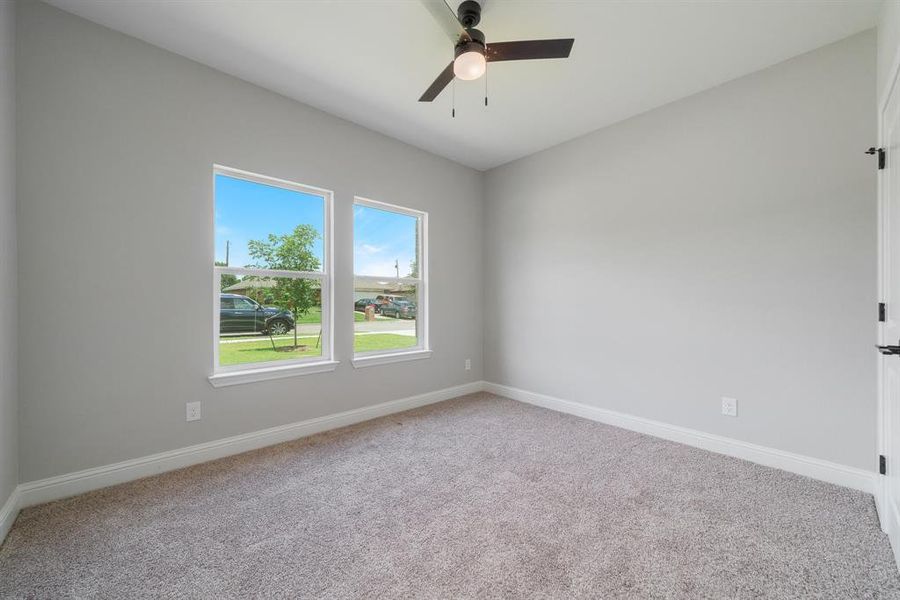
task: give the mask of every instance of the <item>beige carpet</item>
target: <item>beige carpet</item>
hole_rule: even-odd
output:
[[[900,581],[885,537],[878,529],[872,496],[733,459],[481,393],[340,430],[22,511],[0,552],[0,597],[7,598],[175,598],[320,597],[337,598],[588,597],[603,598],[900,598]]]

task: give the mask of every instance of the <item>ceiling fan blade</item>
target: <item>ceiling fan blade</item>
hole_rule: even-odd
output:
[[[554,39],[550,40],[536,40],[488,43],[486,50],[486,58],[487,62],[537,59],[566,58],[570,55],[571,49],[574,43],[574,39]]]
[[[441,92],[454,78],[453,62],[451,62],[439,75],[420,98],[419,102],[432,102]]]
[[[461,39],[465,41],[470,41],[471,39],[463,26],[459,21],[455,11],[448,6],[444,0],[420,0],[438,24],[445,32],[454,44],[458,43]]]

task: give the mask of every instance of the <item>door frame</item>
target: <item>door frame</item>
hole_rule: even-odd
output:
[[[885,290],[888,264],[884,257],[889,256],[891,243],[898,244],[900,240],[891,240],[887,233],[889,210],[884,170],[877,170],[877,180],[878,290],[878,302],[884,302],[886,298]],[[881,529],[888,535],[897,565],[900,569],[900,514],[896,513],[899,499],[892,499],[887,476],[876,475],[875,502]],[[892,358],[876,352],[877,368],[877,453],[887,458],[889,471],[891,467],[892,458],[900,464],[900,457],[888,456],[891,441],[895,435],[900,435],[900,431],[893,431],[888,407],[884,399],[884,361]],[[878,147],[884,148],[886,143],[885,124],[884,115],[894,94],[900,94],[900,48],[898,48],[889,71],[888,84],[878,102],[877,111],[877,129]],[[876,338],[879,345],[886,345],[885,334],[886,323],[876,322]],[[892,265],[896,269],[900,265]]]

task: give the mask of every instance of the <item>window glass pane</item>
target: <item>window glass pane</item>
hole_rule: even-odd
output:
[[[354,350],[358,353],[407,349],[418,346],[417,320],[418,304],[418,291],[416,285],[397,285],[393,283],[357,279],[354,288]]]
[[[419,277],[417,265],[418,227],[418,218],[411,216],[361,205],[354,205],[354,271],[356,275],[365,275],[391,277]]]
[[[215,178],[215,261],[218,266],[245,267],[253,266],[272,269],[302,271],[321,271],[324,263],[324,199],[320,196],[245,180],[216,173]]]
[[[248,299],[238,297],[233,299],[234,309],[247,310],[253,310],[257,309],[258,305],[252,302]]]
[[[322,325],[321,302],[321,289],[319,281],[307,279],[256,277],[252,276],[236,277],[223,274],[219,316],[219,365],[224,366],[301,359],[322,356],[321,337]]]

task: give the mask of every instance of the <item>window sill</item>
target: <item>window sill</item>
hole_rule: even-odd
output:
[[[339,363],[338,361],[322,361],[313,363],[288,365],[219,373],[209,376],[208,379],[212,386],[217,388],[221,387],[290,377],[304,375],[334,371]]]
[[[355,368],[362,368],[400,362],[430,358],[433,352],[429,350],[415,350],[417,351],[390,353],[391,354],[379,354],[367,356],[359,356],[353,359],[352,363]]]

